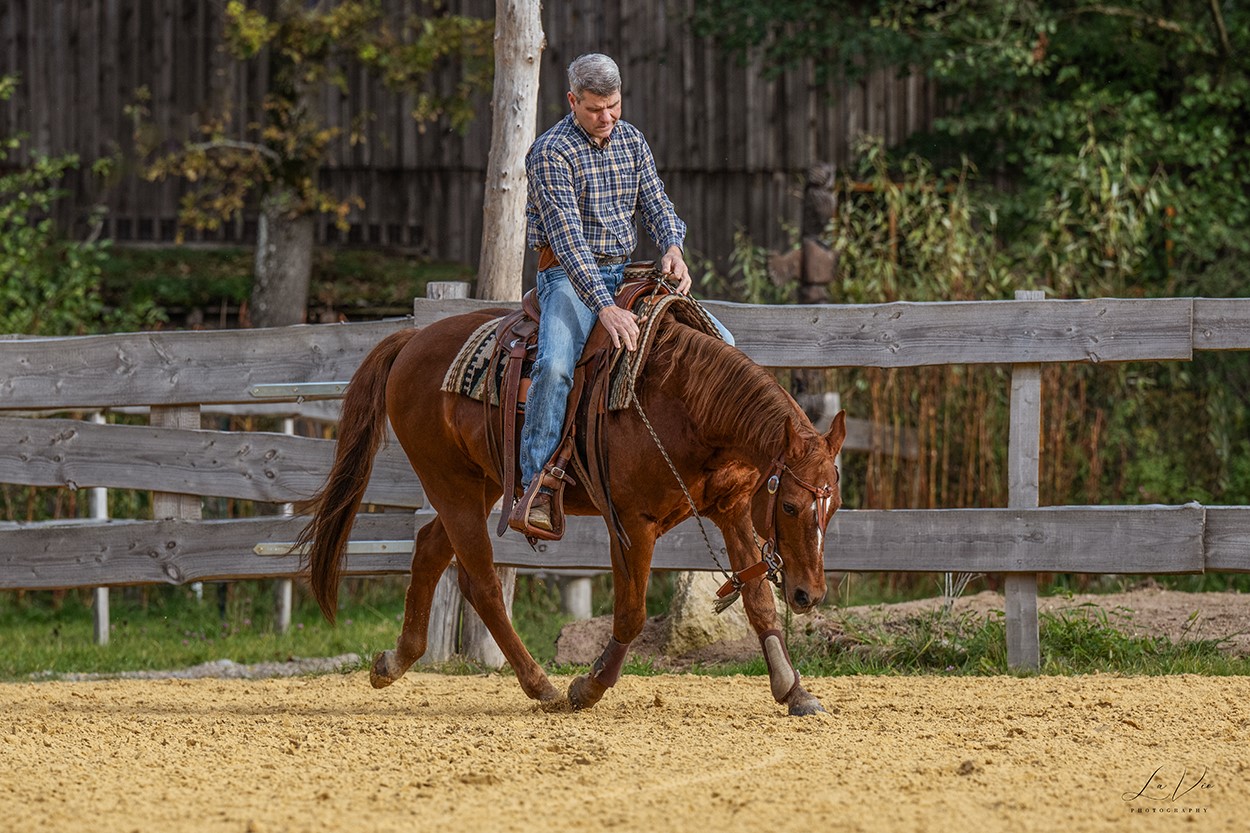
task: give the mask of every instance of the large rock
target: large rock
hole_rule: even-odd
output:
[[[721,614],[716,614],[713,609],[716,591],[724,581],[718,573],[704,572],[678,573],[675,578],[675,592],[669,615],[669,630],[664,652],[670,656],[680,656],[718,642],[740,640],[751,633],[742,603],[738,602]]]

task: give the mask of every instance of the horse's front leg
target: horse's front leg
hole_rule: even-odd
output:
[[[748,618],[760,639],[761,647],[769,672],[771,692],[778,703],[785,705],[792,716],[805,716],[825,711],[820,701],[802,686],[799,675],[790,658],[783,635],[778,625],[773,593],[767,582],[761,579],[750,589],[744,588],[743,598]]]
[[[769,673],[771,693],[777,702],[786,706],[791,716],[804,716],[825,711],[819,700],[802,686],[799,675],[790,658],[781,629],[772,588],[765,577],[748,581],[742,588],[741,596],[749,622],[758,636]],[[739,570],[760,559],[748,521],[744,532],[740,527],[735,531],[722,527],[734,569]]]
[[[631,548],[625,552],[613,535],[612,546],[613,584],[614,592],[613,633],[601,656],[595,661],[589,674],[576,678],[570,686],[567,696],[573,708],[579,710],[594,706],[609,688],[619,680],[630,644],[642,631],[646,618],[646,594],[655,539],[655,531],[649,528],[629,530]]]

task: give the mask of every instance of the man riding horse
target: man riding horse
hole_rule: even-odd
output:
[[[520,467],[525,492],[544,468],[548,469],[561,438],[574,369],[596,320],[604,326],[615,347],[635,351],[640,333],[637,315],[613,302],[637,239],[636,216],[639,212],[649,235],[662,253],[658,269],[685,295],[692,282],[682,249],[687,226],[677,215],[657,173],[654,158],[640,130],[621,119],[621,77],[616,63],[606,55],[591,53],[575,59],[568,68],[570,113],[536,140],[528,154],[527,244],[539,253],[537,289],[542,316],[521,438]],[[553,528],[552,490],[540,485],[532,501],[521,501],[509,525],[523,532],[527,526],[549,531]],[[715,321],[724,339],[732,345],[732,335]]]
[[[646,622],[646,594],[656,540],[690,517],[708,519],[722,531],[727,568],[709,551],[728,579],[717,595],[719,608],[741,598],[768,667],[771,695],[794,716],[820,712],[820,701],[804,688],[785,647],[772,587],[796,614],[812,610],[826,595],[824,540],[831,517],[841,504],[836,459],[845,438],[845,413],[839,413],[822,435],[772,374],[729,345],[729,334],[677,297],[657,298],[642,322],[612,298],[636,241],[635,213],[662,251],[661,268],[680,295],[689,291],[690,277],[681,251],[686,226],[674,214],[645,141],[620,115],[620,78],[615,63],[601,55],[587,55],[570,65],[569,115],[536,142],[529,156],[529,240],[541,253],[538,292],[541,301],[534,378],[526,406],[521,467],[530,488],[508,520],[514,528],[542,530],[543,510],[531,508],[539,487],[557,486],[546,512],[547,537],[559,531],[560,505],[571,514],[609,519],[613,598],[613,631],[598,661],[561,696],[508,619],[487,522],[497,499],[514,500],[513,466],[494,427],[515,416],[516,398],[476,399],[457,384],[487,333],[497,346],[509,309],[479,310],[390,334],[365,357],[344,394],[335,461],[297,546],[306,547],[310,587],[324,614],[333,622],[347,544],[389,423],[420,480],[433,515],[416,534],[402,629],[393,648],[375,656],[369,680],[378,688],[394,683],[425,653],[434,591],[454,556],[461,590],[494,637],[526,694],[548,708],[593,707],[621,675],[629,647]],[[575,484],[545,464],[560,442],[573,369],[598,320],[616,349],[639,350],[639,339],[650,343],[646,372],[627,377],[630,409],[597,408],[582,443],[601,465],[587,465],[590,478]],[[510,340],[507,358],[522,366],[528,338]]]

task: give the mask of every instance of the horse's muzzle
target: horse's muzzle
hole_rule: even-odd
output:
[[[805,589],[800,587],[795,589],[791,594],[790,599],[790,606],[795,613],[805,613],[821,603],[827,593],[822,593],[819,598],[815,598]]]

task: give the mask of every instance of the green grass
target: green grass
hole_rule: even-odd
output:
[[[92,612],[80,593],[70,593],[56,606],[48,594],[30,594],[20,602],[8,593],[0,601],[0,631],[4,648],[0,655],[0,679],[13,680],[36,674],[78,672],[113,673],[123,671],[180,668],[225,657],[239,663],[279,661],[292,657],[332,656],[355,651],[368,660],[374,651],[394,643],[402,610],[402,596],[396,593],[394,601],[366,600],[345,610],[337,628],[326,623],[312,604],[297,605],[288,634],[274,632],[271,583],[243,582],[233,585],[224,620],[218,612],[216,585],[206,585],[203,602],[197,602],[189,588],[162,588],[113,590],[110,606],[112,628],[108,646],[94,645]]]
[[[179,668],[224,658],[243,664],[355,652],[365,665],[375,652],[393,646],[402,618],[404,579],[349,580],[344,591],[338,626],[330,626],[298,584],[292,629],[284,635],[273,632],[272,582],[239,582],[232,585],[223,619],[218,607],[217,585],[206,585],[203,602],[197,602],[188,588],[131,588],[112,592],[110,645],[94,645],[89,591],[68,592],[58,601],[50,593],[0,594],[0,680],[76,672],[108,673]],[[927,613],[882,627],[851,615],[843,616],[834,637],[807,638],[793,619],[789,649],[801,673],[808,676],[907,674],[974,675],[1007,674],[1004,621],[1001,611],[986,617]],[[1170,640],[1127,635],[1121,630],[1126,614],[1091,607],[1041,616],[1042,673],[1062,675],[1092,673],[1250,675],[1250,659],[1229,657],[1218,640]],[[537,660],[558,673],[583,673],[583,666],[553,666],[556,636],[568,620],[559,613],[559,594],[555,585],[533,577],[520,577],[514,611],[517,630]],[[693,668],[692,673],[763,675],[768,671],[760,656],[744,662]],[[652,589],[649,605],[653,614],[666,607],[672,584],[661,577]],[[648,676],[664,669],[647,658],[631,657],[624,672]],[[595,612],[611,607],[609,578],[595,578]],[[445,673],[473,673],[481,669],[460,661],[437,668]]]
[[[988,616],[924,614],[884,627],[846,616],[842,636],[816,642],[801,640],[790,649],[800,671],[811,675],[900,674],[990,675],[1011,673],[1007,667],[1005,621],[1001,611]],[[1250,674],[1250,659],[1231,657],[1221,649],[1221,640],[1190,640],[1174,643],[1163,637],[1132,636],[1119,630],[1104,611],[1094,607],[1056,614],[1042,613],[1040,619],[1041,673],[1060,675],[1106,673],[1137,675],[1183,674],[1236,675]]]

